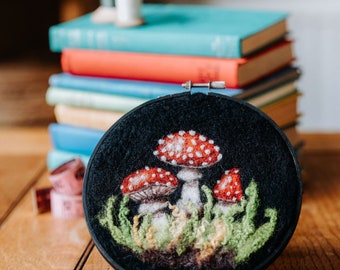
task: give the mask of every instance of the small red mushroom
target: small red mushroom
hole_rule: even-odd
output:
[[[153,168],[145,167],[144,169],[138,170],[124,178],[120,187],[122,194],[127,195],[133,200],[141,203],[138,210],[140,214],[150,213],[155,213],[168,205],[165,200],[166,196],[170,195],[174,191],[178,185],[178,179],[174,175],[167,171],[161,168]]]
[[[220,152],[220,148],[215,144],[213,140],[209,139],[205,136],[194,131],[194,130],[188,131],[180,131],[166,136],[158,141],[158,145],[154,153],[155,156],[162,161],[175,166],[185,167],[180,171],[178,172],[177,177],[185,182],[182,189],[181,198],[177,204],[180,208],[184,209],[188,212],[191,212],[188,208],[190,208],[189,204],[193,204],[200,208],[202,204],[201,202],[199,188],[199,180],[202,176],[198,169],[209,167],[221,160],[222,156]]]
[[[218,204],[222,210],[226,210],[230,204],[240,202],[243,196],[242,186],[239,172],[240,172],[239,168],[232,168],[234,169],[227,170],[223,175],[220,180],[218,180],[216,185],[214,186],[213,191],[214,196],[218,199]]]

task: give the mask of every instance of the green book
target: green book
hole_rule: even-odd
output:
[[[49,86],[46,92],[46,101],[48,105],[54,106],[58,104],[62,104],[77,107],[106,110],[111,111],[127,112],[147,101],[151,99],[123,96],[119,95],[98,93],[88,91],[84,91],[76,89],[72,89],[57,87]]]
[[[149,53],[185,55],[232,58],[239,58],[248,56],[262,49],[283,38],[287,33],[287,12],[237,9],[230,9],[213,6],[191,5],[159,4],[144,4],[141,11],[145,24],[135,27],[118,27],[112,23],[102,24],[97,24],[91,21],[91,12],[70,21],[51,26],[49,30],[49,37],[50,49],[55,52],[60,52],[66,48],[74,48],[125,51]]]

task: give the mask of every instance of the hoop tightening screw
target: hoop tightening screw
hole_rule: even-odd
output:
[[[187,82],[182,84],[182,87],[190,91],[191,91],[192,88],[203,88],[207,87],[209,89],[224,89],[225,87],[226,86],[224,81],[214,81],[206,83],[192,83],[192,81],[187,81]]]

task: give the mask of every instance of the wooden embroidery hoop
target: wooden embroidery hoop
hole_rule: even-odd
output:
[[[109,196],[113,194],[120,196],[120,187],[122,179],[130,173],[145,166],[163,166],[153,156],[152,151],[158,139],[176,130],[196,130],[217,141],[224,153],[221,165],[214,168],[239,166],[243,172],[243,186],[248,187],[251,177],[258,179],[260,202],[259,212],[263,214],[266,207],[275,207],[278,211],[278,225],[274,234],[265,245],[249,257],[246,261],[236,265],[236,269],[264,269],[279,256],[288,243],[296,227],[301,207],[302,185],[299,165],[293,148],[282,131],[271,119],[258,109],[240,100],[210,92],[204,94],[191,91],[189,92],[163,97],[147,102],[128,113],[107,131],[97,146],[89,162],[84,180],[83,197],[85,216],[90,233],[96,245],[101,253],[110,264],[117,269],[162,269],[159,267],[153,268],[152,263],[143,262],[132,253],[127,252],[125,248],[115,242],[104,228],[98,223],[98,216]],[[261,219],[264,215],[259,214],[257,222],[261,225]],[[212,179],[217,179],[218,174],[211,173]],[[211,186],[210,180],[204,179],[205,183]],[[178,269],[191,269],[180,265]],[[169,164],[165,169],[174,170]],[[163,269],[174,269],[170,266]]]

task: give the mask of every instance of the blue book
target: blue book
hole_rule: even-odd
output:
[[[97,144],[105,132],[93,129],[62,124],[57,123],[53,123],[49,125],[48,130],[52,145],[54,149],[61,150],[73,153],[80,155],[90,156],[95,148]]]
[[[123,96],[145,99],[152,99],[167,95],[188,91],[179,84],[171,83],[164,83],[147,81],[131,80],[97,77],[74,75],[67,73],[52,74],[49,79],[49,84],[53,87],[71,89],[75,90]],[[211,89],[210,91],[230,96],[234,96],[243,92],[243,89],[228,88],[220,90]]]
[[[228,9],[219,7],[196,5],[152,4],[144,4],[141,11],[145,24],[141,26],[127,28],[115,26],[114,24],[97,24],[91,21],[92,13],[86,14],[70,21],[51,26],[49,30],[49,39],[50,49],[55,52],[60,52],[66,48],[75,48],[122,51],[165,54],[189,55],[234,58],[239,58],[248,56],[268,46],[278,40],[283,38],[287,33],[287,13],[275,11]]]
[[[47,167],[50,171],[55,169],[64,163],[72,159],[79,157],[81,160],[86,167],[90,158],[90,155],[85,155],[67,151],[56,149],[52,149],[48,151],[46,163],[47,163]]]

